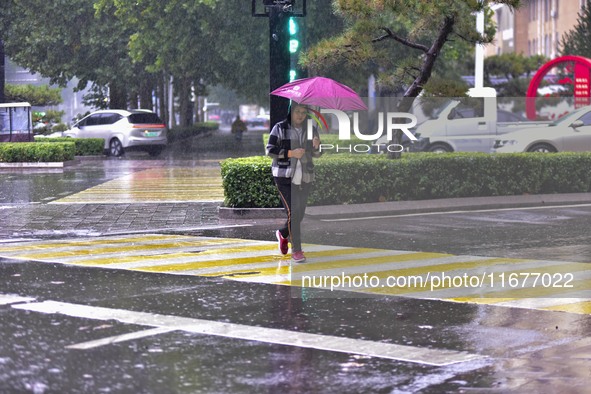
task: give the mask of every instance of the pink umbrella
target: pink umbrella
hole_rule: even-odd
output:
[[[323,77],[312,77],[295,80],[280,87],[271,92],[270,94],[287,98],[301,104],[317,106],[322,108],[344,110],[367,110],[367,107],[356,92],[347,86],[329,78]]]

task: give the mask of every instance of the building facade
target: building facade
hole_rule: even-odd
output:
[[[526,56],[543,55],[551,59],[559,56],[560,46],[560,41],[565,33],[572,29],[576,25],[581,9],[587,0],[526,0],[519,9],[512,10],[504,5],[496,5],[490,8],[494,12],[493,19],[497,26],[497,34],[494,42],[486,47],[485,56],[497,55],[505,53],[520,53]]]

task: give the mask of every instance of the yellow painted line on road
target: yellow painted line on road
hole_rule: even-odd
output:
[[[149,260],[151,264],[164,260],[165,261],[186,257],[195,258],[195,256],[199,256],[216,255],[222,253],[234,253],[259,251],[268,251],[277,249],[275,245],[269,246],[270,245],[254,246],[252,245],[241,247],[242,246],[228,247],[224,245],[234,245],[236,240],[230,239],[220,239],[220,242],[203,242],[199,245],[195,244],[196,248],[210,247],[210,249],[195,250],[194,252],[172,252],[165,251],[160,254],[144,254],[120,256],[113,256],[105,258],[99,258],[93,259],[83,258],[79,260],[74,260],[68,261],[69,264],[95,266],[115,264],[121,264],[145,261]],[[139,266],[133,269],[138,269],[143,267]]]
[[[565,312],[581,314],[591,314],[591,301],[585,301],[581,302],[568,304],[555,305],[555,306],[543,308],[544,310]]]
[[[450,301],[477,303],[483,303],[481,300],[488,304],[502,303],[528,298],[565,297],[565,294],[572,292],[591,289],[591,280],[577,279],[577,273],[590,273],[591,271],[589,264],[583,263],[560,263],[562,264],[548,265],[535,269],[535,273],[542,275],[536,280],[535,287],[533,282],[535,278],[530,275],[526,278],[525,274],[531,274],[532,270],[523,270],[503,271],[504,281],[495,273],[496,284],[486,292],[481,293],[476,297],[459,297],[449,298]],[[567,282],[562,275],[561,279],[557,279],[560,274],[572,274],[573,280]],[[543,274],[547,274],[544,278]]]
[[[214,260],[196,261],[178,264],[138,267],[136,268],[141,271],[160,272],[167,272],[188,271],[196,269],[210,268],[219,267],[223,268],[231,266],[237,268],[230,270],[223,270],[210,274],[203,274],[199,276],[223,276],[230,275],[245,271],[239,266],[250,264],[257,264],[272,262],[289,261],[289,256],[284,256],[277,253],[273,253],[265,256],[261,256],[234,258],[227,258]],[[218,254],[226,255],[233,253],[264,250],[276,252],[278,247],[274,244],[258,246],[252,246],[241,248],[218,250],[212,250],[207,253],[211,255]],[[371,249],[359,248],[346,248],[341,249],[317,252],[309,252],[308,255],[317,257],[326,256],[331,256],[347,254],[364,253]],[[260,269],[260,273],[265,269]]]
[[[591,287],[591,265],[583,263],[567,263],[521,259],[454,255],[439,253],[403,251],[318,245],[305,245],[308,264],[293,264],[288,257],[279,253],[275,242],[213,237],[146,234],[142,235],[44,241],[26,241],[0,247],[0,257],[87,266],[111,268],[150,272],[218,277],[258,283],[274,283],[301,287],[303,275],[372,275],[381,280],[391,276],[420,277],[440,273],[451,275],[489,273],[509,275],[531,272],[543,274],[575,274],[573,295],[565,294],[565,289],[540,288],[530,287],[509,289],[498,286],[485,286],[478,295],[469,289],[457,289],[445,283],[433,291],[408,287],[375,287],[340,289],[374,294],[397,295],[481,304],[516,304],[531,309],[536,309],[591,314],[591,298],[585,298],[585,290]],[[565,297],[564,304],[547,298]]]
[[[147,203],[160,202],[198,202],[223,201],[224,197],[220,167],[198,167],[194,168],[178,167],[171,168],[153,168],[133,173],[107,182],[52,202],[53,203],[132,203],[143,202]]]
[[[134,244],[122,247],[123,246],[109,246],[99,247],[92,249],[80,249],[68,251],[43,253],[26,253],[20,256],[21,258],[32,259],[42,259],[66,257],[87,256],[94,256],[102,254],[116,253],[123,254],[127,252],[138,251],[145,251],[166,249],[184,247],[197,247],[206,245],[205,243],[180,241],[174,241],[176,242],[153,244]]]
[[[453,256],[448,254],[434,253],[413,252],[404,254],[391,256],[386,256],[379,258],[373,258],[367,261],[361,261],[361,264],[354,264],[360,260],[339,261],[335,263],[319,264],[312,263],[298,266],[298,273],[307,273],[314,274],[314,271],[320,271],[319,273],[329,268],[339,268],[348,267],[352,265],[360,265],[384,263],[394,263],[406,261],[416,261],[449,257]],[[387,277],[391,275],[401,276],[420,275],[435,271],[449,271],[457,269],[467,269],[477,267],[509,262],[518,262],[523,261],[517,259],[495,258],[474,261],[468,260],[455,263],[443,264],[435,266],[431,265],[402,269],[396,269],[375,271],[371,273],[381,278]]]
[[[23,243],[9,244],[6,246],[0,246],[0,253],[50,249],[56,249],[70,247],[84,247],[96,245],[113,244],[118,244],[163,240],[193,239],[194,237],[187,236],[167,235],[141,235],[143,236],[110,239],[108,238],[76,240],[76,239],[65,241],[61,240],[57,241],[45,241],[45,243],[32,243],[29,241]]]

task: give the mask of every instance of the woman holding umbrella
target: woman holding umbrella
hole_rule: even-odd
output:
[[[293,102],[286,119],[278,123],[272,128],[266,149],[267,155],[273,159],[272,170],[274,181],[278,189],[281,200],[287,214],[287,219],[284,227],[276,231],[276,235],[280,252],[285,255],[288,251],[288,241],[291,241],[292,253],[292,260],[296,262],[306,262],[301,243],[301,223],[304,217],[309,193],[314,177],[314,169],[313,158],[320,156],[320,140],[317,129],[313,127],[312,140],[308,139],[307,126],[308,111],[307,106]]]

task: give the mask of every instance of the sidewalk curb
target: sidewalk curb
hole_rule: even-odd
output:
[[[62,168],[75,165],[80,163],[80,159],[77,157],[76,159],[68,161],[60,162],[16,162],[12,163],[0,162],[0,169],[35,169]]]
[[[344,217],[352,218],[357,217],[384,216],[438,212],[447,212],[473,210],[490,210],[508,208],[518,208],[552,206],[557,206],[575,204],[586,204],[591,203],[591,193],[573,193],[568,194],[521,195],[517,196],[470,197],[462,198],[407,201],[345,205],[307,207],[306,216],[318,219],[332,219]]]
[[[218,215],[219,219],[232,219],[236,220],[241,219],[285,219],[286,215],[283,208],[240,208],[218,207]]]
[[[561,206],[575,204],[591,204],[591,193],[565,193],[561,194],[526,195],[510,196],[472,197],[444,199],[405,201],[341,205],[308,206],[306,210],[306,217],[320,220],[327,219],[372,217],[439,212],[468,211],[551,206]],[[219,219],[285,219],[285,214],[283,208],[240,208],[218,207]]]

